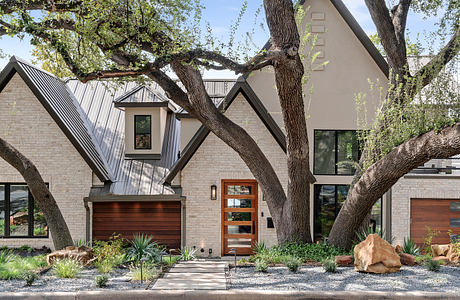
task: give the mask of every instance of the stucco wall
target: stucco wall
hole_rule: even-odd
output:
[[[307,0],[305,6],[305,10],[309,6],[306,16],[306,22],[311,23],[313,34],[318,34],[318,41],[314,51],[321,51],[316,63],[329,62],[326,66],[311,72],[311,78],[306,87],[305,111],[307,118],[307,122],[310,151],[310,165],[313,170],[314,129],[354,130],[358,128],[357,107],[354,95],[365,92],[367,119],[371,122],[375,115],[376,107],[380,101],[376,93],[370,91],[369,79],[374,82],[378,81],[383,85],[386,81],[384,74],[332,4],[328,1],[320,0]],[[272,68],[268,67],[260,71],[255,71],[248,77],[247,81],[280,127],[284,130],[284,126]],[[316,184],[350,184],[353,176],[335,176],[315,175],[317,180]],[[314,85],[311,98],[308,92],[310,85]],[[311,192],[311,210],[313,213],[313,201],[314,193]],[[310,224],[313,226],[313,217]]]
[[[49,183],[51,191],[63,214],[74,240],[85,239],[85,210],[83,204],[83,197],[88,196],[92,181],[92,171],[58,126],[26,85],[19,75],[15,75],[0,94],[0,136],[8,141],[36,165],[44,180]],[[36,247],[48,246],[52,248],[52,241],[48,238],[20,239],[0,238],[0,246],[15,246],[28,245]],[[12,167],[0,158],[0,182],[19,183],[24,183],[22,176]]]
[[[209,248],[213,248],[213,255],[220,255],[221,251],[221,179],[253,179],[252,174],[237,153],[214,135],[211,132],[181,173],[181,179],[183,194],[186,198],[185,205],[186,234],[185,239],[186,246],[195,246],[199,249],[204,247],[206,256]],[[284,153],[273,137],[243,96],[239,94],[227,110],[226,115],[233,121],[244,128],[255,140],[274,167],[284,187],[287,183],[287,167]],[[259,188],[258,225],[259,241],[263,241],[268,245],[276,244],[276,234],[275,229],[268,229],[266,218],[270,216],[267,205],[263,200],[262,193]],[[210,187],[214,184],[218,186],[217,200],[210,200]],[[261,218],[261,212],[265,214]]]
[[[412,198],[445,199],[460,199],[460,178],[454,178],[447,176],[440,175],[436,176],[428,176],[424,178],[420,176],[407,175],[400,179],[392,188],[392,235],[396,238],[395,243],[402,245],[405,237],[410,237],[410,201]]]

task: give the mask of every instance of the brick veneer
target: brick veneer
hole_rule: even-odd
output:
[[[194,246],[205,249],[204,255],[208,255],[208,248],[213,248],[213,255],[220,255],[221,251],[221,179],[253,179],[254,177],[237,153],[218,138],[211,132],[181,173],[181,184],[186,201],[185,217],[186,231],[185,242],[187,246]],[[225,113],[232,121],[241,126],[251,135],[271,162],[285,188],[287,184],[287,170],[285,154],[252,108],[245,99],[243,95],[239,94]],[[276,234],[275,229],[268,229],[266,218],[270,216],[266,203],[263,199],[261,190],[259,188],[259,205],[258,209],[259,227],[259,241],[263,241],[268,245],[276,244]],[[217,200],[210,200],[210,187],[213,183],[218,186]],[[260,217],[262,211],[265,217]]]
[[[58,204],[74,239],[85,239],[85,209],[83,203],[83,197],[88,196],[92,181],[92,171],[75,148],[24,82],[16,73],[0,94],[0,136],[5,139],[20,151],[33,162],[41,173],[44,180],[50,184],[50,189]],[[36,247],[46,246],[51,247],[52,243],[50,238],[18,239],[0,239],[0,246],[15,246],[28,245]],[[3,160],[0,159],[0,182],[12,182],[23,183],[24,179],[16,170]]]

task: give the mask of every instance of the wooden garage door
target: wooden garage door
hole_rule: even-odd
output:
[[[153,236],[153,240],[169,248],[180,249],[181,239],[181,206],[180,202],[165,201],[163,202],[97,202],[93,203],[93,239],[98,240],[108,240],[113,233],[122,234],[123,238],[131,239],[137,233],[143,233]]]
[[[427,233],[426,226],[429,226],[433,230],[442,232],[432,240],[434,244],[444,244],[449,243],[449,237],[447,233],[450,229],[455,234],[460,234],[460,200],[428,199],[411,199],[411,219],[410,234],[412,239],[418,244],[423,244]]]

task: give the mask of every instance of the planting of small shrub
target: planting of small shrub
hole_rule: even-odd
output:
[[[10,254],[8,256],[3,258],[3,263],[0,263],[0,279],[21,279],[25,272],[30,271],[37,270],[46,266],[47,265],[45,256],[22,257],[18,255]]]
[[[34,283],[37,278],[38,280],[38,275],[35,273],[31,271],[27,271],[23,273],[21,277],[25,281],[26,285],[26,286],[30,286]]]
[[[346,255],[350,253],[343,249],[325,244],[319,244],[297,243],[290,242],[280,245],[276,245],[258,254],[253,255],[250,259],[251,262],[256,262],[257,259],[262,259],[270,264],[277,264],[282,263],[288,257],[294,257],[298,258],[303,262],[321,262],[324,257],[334,257],[340,255]]]
[[[438,272],[440,269],[440,265],[441,265],[439,261],[436,261],[431,259],[427,259],[424,264],[426,268],[430,271],[434,272]]]
[[[197,250],[190,247],[184,247],[184,248],[180,250],[180,259],[184,261],[188,261],[193,260],[197,257],[195,255],[196,251]]]
[[[323,269],[327,272],[331,273],[335,273],[337,270],[337,265],[334,259],[326,259],[322,261]]]
[[[406,238],[404,239],[403,248],[402,246],[403,253],[409,254],[415,256],[419,255],[420,250],[419,248],[413,240],[409,238],[407,240]]]
[[[175,256],[163,256],[162,259],[162,263],[168,266],[171,266],[177,262],[180,258],[181,257]]]
[[[262,272],[264,273],[268,271],[268,264],[264,261],[266,260],[258,259],[255,263],[255,270],[258,272]]]
[[[128,251],[128,256],[136,263],[140,261],[143,258],[157,262],[159,262],[160,255],[159,254],[162,249],[157,243],[153,241],[151,236],[146,235],[142,234],[136,234],[132,242],[132,245]]]
[[[142,278],[144,281],[153,279],[158,275],[160,271],[154,264],[150,263],[145,263],[143,264],[142,273]],[[132,280],[139,281],[141,280],[141,270],[140,266],[136,266],[131,268],[131,276]]]
[[[82,271],[83,267],[78,261],[71,259],[61,259],[63,260],[58,260],[53,263],[52,268],[56,275],[61,278],[74,278]]]
[[[291,256],[289,256],[285,258],[284,262],[283,262],[288,269],[292,272],[297,272],[300,267],[302,263],[301,259]]]
[[[107,275],[98,275],[100,276],[96,276],[95,279],[96,286],[100,288],[108,286],[107,285],[107,283],[109,279]]]

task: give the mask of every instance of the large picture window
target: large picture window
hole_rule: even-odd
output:
[[[135,149],[151,149],[151,116],[149,115],[136,115],[134,116],[135,128]]]
[[[314,174],[319,175],[354,175],[356,168],[356,163],[358,162],[360,154],[358,140],[356,131],[350,130],[315,130],[314,135]]]
[[[28,238],[33,237],[48,237],[48,227],[43,214],[35,203],[31,194],[28,189],[27,185],[23,184],[0,184],[0,237]]]
[[[349,185],[314,185],[314,224],[315,240],[321,240],[328,236],[335,220],[347,196],[349,189]],[[373,206],[371,214],[371,225],[375,231],[382,229],[382,202],[380,198]]]

